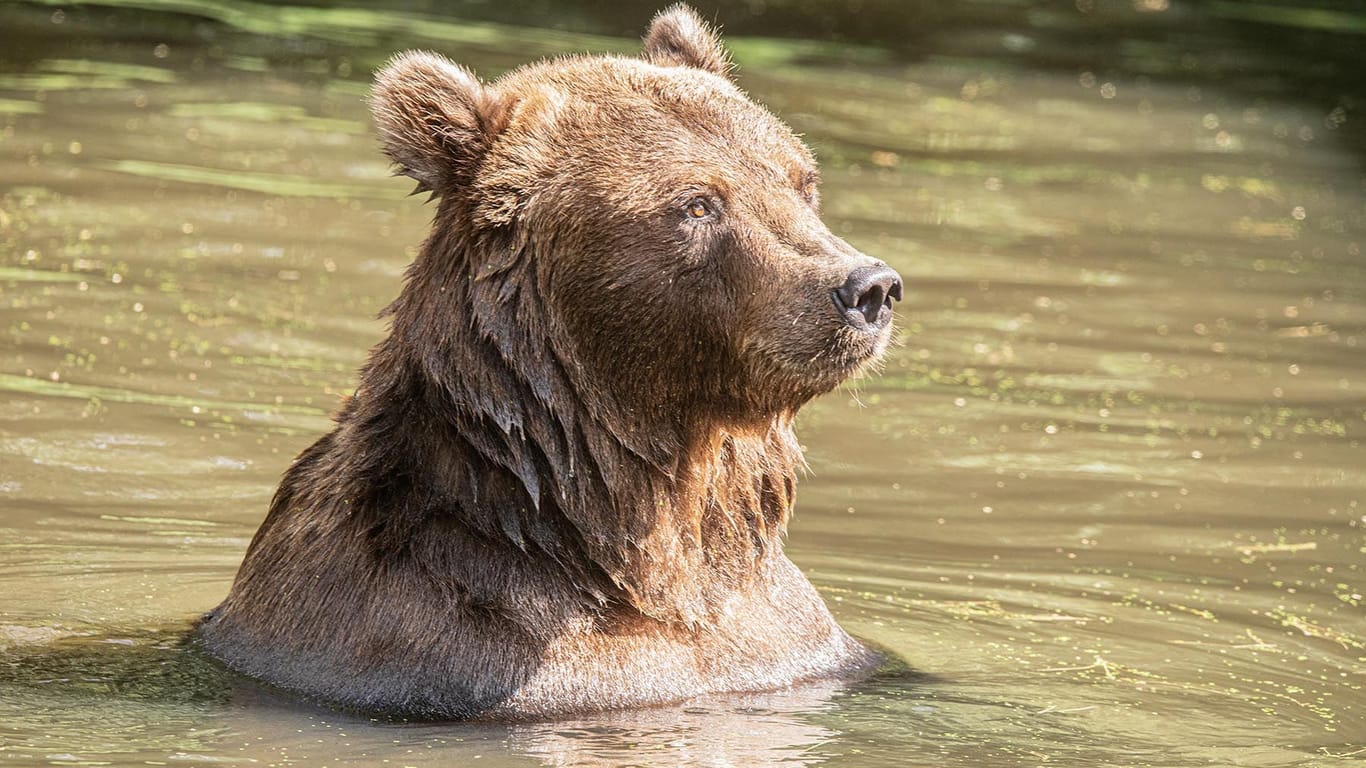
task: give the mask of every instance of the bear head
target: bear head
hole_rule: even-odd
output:
[[[475,329],[441,328],[441,317],[426,317],[422,333],[480,333],[519,368],[529,355],[558,359],[558,377],[595,411],[628,414],[631,427],[645,429],[654,420],[762,425],[841,383],[877,359],[890,341],[892,302],[902,296],[897,273],[833,235],[819,217],[819,178],[813,155],[789,128],[736,87],[730,63],[716,35],[692,10],[678,5],[655,17],[639,57],[581,56],[528,65],[486,85],[467,70],[433,53],[400,54],[378,75],[372,106],[386,152],[402,172],[439,199],[433,236],[408,279],[441,283],[408,293],[426,302],[407,311],[440,313],[430,297],[448,291],[475,303]]]

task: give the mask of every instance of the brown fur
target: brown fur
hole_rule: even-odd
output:
[[[690,10],[678,5],[654,20],[641,58],[575,56],[523,67],[489,86],[435,54],[403,53],[377,76],[373,108],[387,154],[439,202],[433,231],[391,308],[391,334],[372,351],[356,395],[337,416],[337,428],[303,453],[287,472],[226,600],[198,628],[203,645],[233,668],[314,698],[359,710],[415,717],[524,717],[674,701],[709,692],[774,688],[802,679],[852,674],[876,658],[836,626],[816,592],[781,551],[801,455],[791,428],[795,411],[881,355],[890,329],[849,327],[830,298],[853,268],[875,263],[832,235],[817,218],[813,159],[791,132],[728,81],[729,62],[714,33]],[[689,218],[693,198],[706,200],[709,217]]]

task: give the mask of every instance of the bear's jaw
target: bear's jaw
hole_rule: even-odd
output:
[[[878,370],[883,362],[883,356],[892,342],[893,333],[890,324],[874,330],[838,327],[824,340],[814,337],[801,347],[779,340],[766,339],[761,335],[747,342],[742,356],[749,361],[749,370],[744,390],[755,393],[747,407],[754,420],[790,420],[807,402]]]

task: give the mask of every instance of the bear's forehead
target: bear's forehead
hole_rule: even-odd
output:
[[[533,105],[522,118],[536,125],[523,127],[538,133],[559,128],[582,138],[585,131],[597,132],[598,142],[649,149],[674,145],[711,146],[719,153],[748,155],[769,166],[782,166],[785,173],[808,170],[815,165],[810,152],[788,127],[726,79],[694,68],[657,66],[634,58],[588,56],[553,60],[514,71],[495,84],[500,93]]]

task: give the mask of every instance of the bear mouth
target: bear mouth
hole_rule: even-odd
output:
[[[892,335],[891,311],[890,307],[879,307],[875,316],[875,322],[845,320],[827,339],[822,353],[810,359],[802,368],[802,374],[805,384],[819,393],[832,390],[845,381],[859,377],[879,363],[890,344]]]
[[[846,381],[860,376],[878,363],[890,344],[892,335],[891,310],[878,305],[874,324],[864,320],[860,323],[846,319],[842,311],[838,319],[829,313],[827,322],[817,327],[809,327],[799,334],[763,340],[751,340],[742,355],[758,365],[758,380],[784,382],[801,402],[833,390]]]
[[[892,323],[892,311],[889,305],[878,309],[876,322],[857,322],[846,317],[846,327],[837,335],[836,348],[831,357],[837,368],[842,369],[844,377],[853,375],[861,368],[880,359],[890,344]]]

